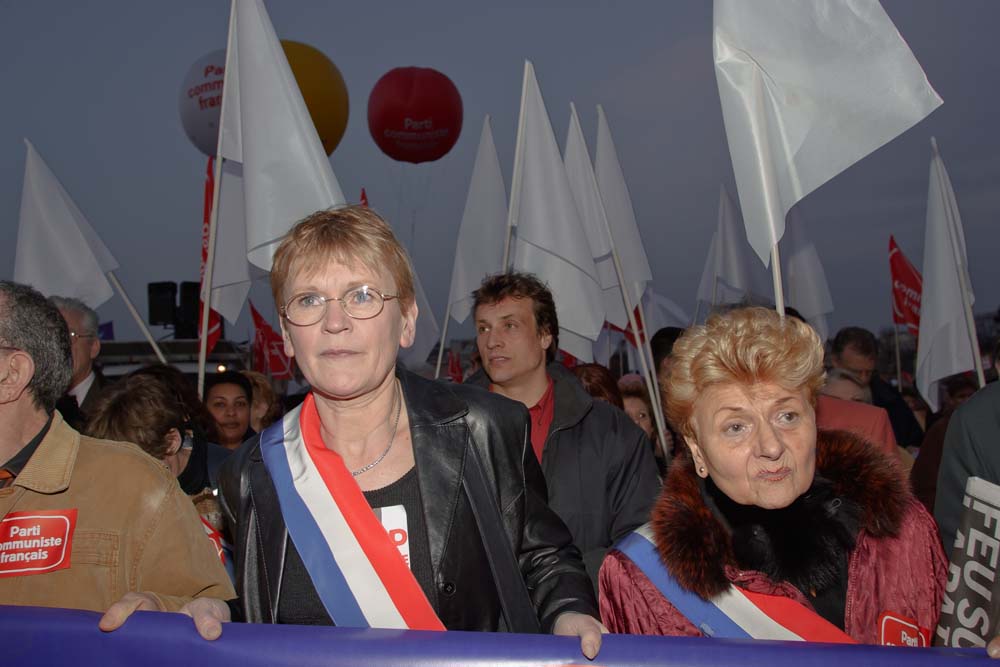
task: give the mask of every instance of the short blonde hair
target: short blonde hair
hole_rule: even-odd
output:
[[[270,278],[272,294],[278,308],[284,307],[284,289],[291,277],[301,271],[318,271],[331,262],[338,262],[348,266],[360,265],[374,272],[388,271],[396,284],[396,289],[402,312],[408,312],[415,302],[413,269],[406,252],[385,220],[368,207],[358,205],[316,212],[295,225],[279,245],[274,256]]]
[[[769,381],[790,390],[806,388],[810,400],[815,404],[816,396],[824,381],[823,348],[818,335],[810,326],[792,317],[781,318],[774,310],[753,307],[736,309],[709,318],[705,325],[689,328],[674,346],[672,356],[673,362],[663,381],[665,388],[664,406],[669,420],[685,437],[694,437],[691,421],[695,403],[701,393],[712,385],[730,383],[749,385]]]

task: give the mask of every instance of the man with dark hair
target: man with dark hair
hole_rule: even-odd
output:
[[[554,359],[558,348],[558,321],[551,291],[533,275],[513,272],[488,277],[473,295],[478,348],[484,369],[468,380],[523,404],[530,412],[532,445],[543,469],[549,492],[549,503],[570,530],[594,581],[607,548],[645,522],[659,487],[650,443],[644,432],[620,410],[587,394],[575,377]]]
[[[180,611],[193,616],[203,633],[216,634],[215,612],[235,593],[190,501],[167,470],[134,445],[84,437],[67,425],[54,406],[69,384],[72,372],[69,329],[55,306],[33,288],[0,280],[0,594],[0,604],[60,607],[107,611],[100,624],[104,630],[115,629],[134,609]]]
[[[901,447],[919,446],[923,438],[923,431],[899,391],[887,383],[875,372],[878,350],[876,337],[869,331],[859,327],[847,327],[838,331],[831,344],[831,363],[833,367],[847,371],[871,388],[873,405],[886,409],[897,442]]]
[[[64,417],[74,428],[81,430],[107,381],[100,372],[95,369],[93,364],[100,352],[101,346],[98,334],[98,315],[93,309],[79,299],[58,296],[53,296],[49,299],[57,308],[65,320],[70,333],[72,356],[72,374],[68,389],[57,406]]]

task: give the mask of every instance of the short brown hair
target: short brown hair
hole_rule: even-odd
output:
[[[282,404],[268,379],[264,374],[250,370],[241,370],[240,373],[249,380],[252,386],[251,419],[253,418],[252,411],[253,402],[257,400],[264,401],[268,406],[266,411],[259,420],[262,429],[272,424],[282,416]]]
[[[572,369],[574,374],[581,383],[588,394],[597,399],[606,401],[620,409],[624,409],[622,394],[609,369],[597,363],[589,363],[587,364],[579,364]]]
[[[155,458],[162,460],[167,454],[167,435],[173,427],[182,432],[187,416],[185,407],[172,387],[156,376],[146,373],[138,373],[127,376],[104,390],[88,421],[85,432],[94,438],[132,442]]]
[[[474,301],[473,306],[474,314],[480,305],[492,305],[507,298],[516,299],[528,298],[532,300],[535,323],[538,332],[543,335],[547,334],[552,337],[552,343],[546,351],[546,361],[550,363],[554,360],[558,350],[558,340],[559,328],[556,308],[552,294],[548,287],[533,274],[514,271],[492,275],[484,279],[479,288],[472,293]]]
[[[669,420],[685,437],[694,437],[691,419],[698,396],[710,386],[727,383],[755,384],[761,382],[771,382],[791,390],[806,388],[810,400],[815,404],[816,396],[824,381],[823,347],[818,335],[810,326],[794,318],[780,316],[773,310],[757,307],[737,309],[711,316],[705,325],[692,327],[676,342],[672,353],[673,363],[664,380],[665,409]]]
[[[403,313],[408,312],[415,302],[414,274],[409,258],[387,222],[367,206],[348,206],[339,209],[318,211],[295,225],[278,246],[274,256],[270,277],[272,294],[278,309],[285,305],[284,288],[292,276],[300,271],[317,272],[333,261],[349,266],[360,265],[374,272],[387,269],[396,284],[395,288]]]

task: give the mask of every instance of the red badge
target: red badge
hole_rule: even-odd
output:
[[[219,557],[223,565],[225,565],[226,561],[222,538],[218,531],[203,517],[200,517],[204,531],[216,550]]]
[[[891,646],[926,647],[930,645],[930,631],[919,626],[917,620],[883,611],[878,620],[880,631],[880,644]]]
[[[50,572],[70,567],[72,543],[77,517],[77,509],[66,510],[28,511],[10,513],[0,521],[0,577],[23,576]]]

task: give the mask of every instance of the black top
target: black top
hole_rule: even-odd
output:
[[[819,615],[839,628],[844,629],[849,556],[854,547],[860,524],[860,507],[836,495],[830,482],[817,474],[811,487],[788,507],[770,510],[736,503],[727,496],[708,478],[702,483],[702,495],[708,506],[731,534],[734,554],[740,567],[765,573],[772,581],[791,583],[803,593]]]
[[[16,477],[20,474],[24,467],[35,452],[47,433],[52,423],[53,415],[50,414],[46,422],[39,432],[23,447],[10,459],[2,465],[0,465],[0,469],[6,470]]]
[[[426,525],[422,507],[416,468],[412,467],[401,479],[383,488],[364,492],[365,498],[373,509],[402,505],[406,512],[410,565],[411,571],[436,612],[438,607],[434,583]],[[278,622],[286,624],[313,625],[334,625],[318,595],[293,541],[289,539],[278,607]]]

